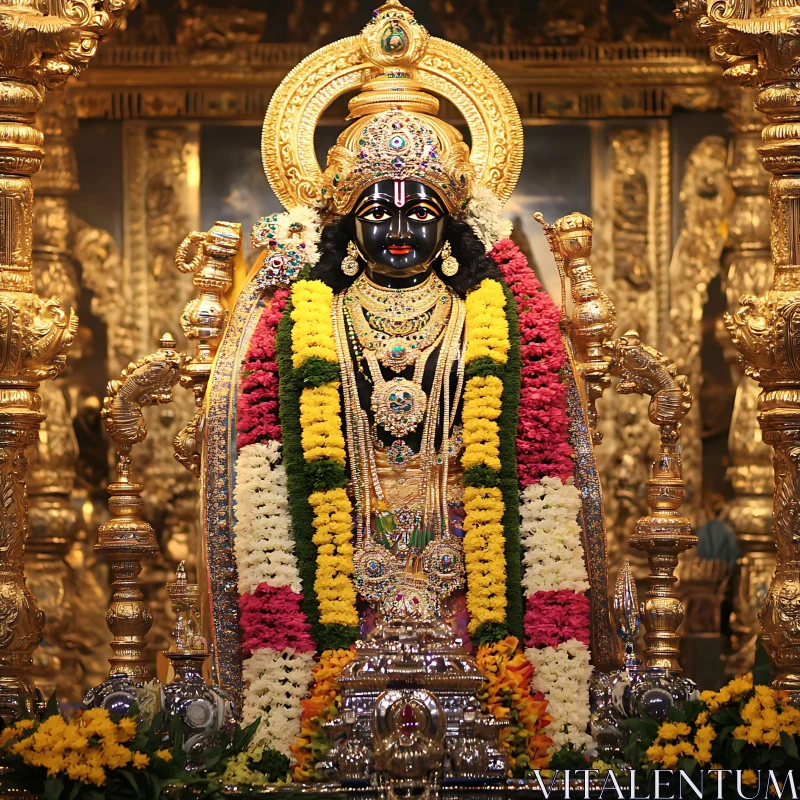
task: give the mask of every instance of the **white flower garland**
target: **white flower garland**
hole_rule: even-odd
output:
[[[553,741],[552,750],[557,751],[568,744],[579,750],[591,747],[592,739],[586,732],[590,719],[588,688],[592,673],[589,649],[582,643],[574,638],[553,647],[539,649],[529,648],[525,654],[535,669],[532,685],[547,696],[547,712],[554,720],[544,731]]]
[[[528,486],[521,492],[521,537],[525,570],[522,582],[527,597],[538,592],[570,590],[580,595],[589,589],[588,576],[584,559],[580,525],[578,521],[582,503],[580,493],[572,483],[565,484],[559,478],[545,477],[539,483]],[[589,702],[589,684],[592,673],[589,648],[582,642],[573,638],[554,647],[528,648],[525,654],[535,669],[532,685],[544,694],[548,702],[547,713],[554,719],[544,732],[553,740],[551,753],[569,745],[580,751],[593,746],[592,739],[586,732],[590,719]]]
[[[243,447],[236,457],[236,482],[234,492],[234,546],[238,575],[239,593],[252,592],[263,582],[275,587],[288,586],[296,593],[302,592],[292,537],[285,468],[280,462],[281,448],[279,441],[256,443]],[[291,758],[290,745],[295,743],[300,734],[302,707],[300,701],[307,696],[315,663],[315,652],[297,653],[289,649],[281,651],[264,648],[257,651],[243,661],[244,696],[243,707],[243,721],[248,724],[261,716],[262,722],[254,740],[256,744],[276,749]]]
[[[527,487],[521,492],[521,540],[524,551],[523,563],[526,569],[522,583],[527,595],[540,591],[555,591],[569,589],[579,594],[590,589],[583,554],[580,525],[576,522],[581,509],[581,497],[577,489],[571,484],[563,484],[559,478],[544,477],[541,482]]]
[[[300,733],[302,709],[301,700],[306,697],[313,679],[312,672],[315,665],[315,652],[297,653],[291,650],[276,651],[266,648],[258,651],[243,662],[243,677],[245,682],[243,720],[245,726],[261,716],[262,721],[254,740],[255,744],[271,747],[292,758],[290,746],[295,743]]]
[[[290,529],[291,525],[285,469],[280,463],[280,444],[274,440],[266,444],[256,443],[242,448],[236,459],[234,546],[239,579],[238,586],[240,593],[254,591],[259,584],[264,582],[277,587],[287,585],[299,594],[302,590]]]
[[[503,205],[497,197],[487,187],[479,187],[474,191],[466,210],[466,220],[488,252],[493,248],[496,243],[510,237],[513,227],[511,222],[503,218]]]

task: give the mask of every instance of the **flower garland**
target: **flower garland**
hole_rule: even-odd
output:
[[[288,290],[278,289],[265,309],[254,330],[243,366],[243,376],[237,401],[237,436],[236,481],[234,492],[234,546],[238,576],[240,623],[243,646],[243,678],[245,683],[243,717],[247,722],[262,719],[255,737],[259,743],[288,755],[290,745],[300,733],[301,701],[310,683],[315,651],[308,618],[302,609],[304,598],[292,536],[286,471],[281,461],[276,340],[277,325],[287,302]]]
[[[552,722],[547,734],[552,738],[551,752],[568,746],[582,751],[592,741],[586,732],[589,720],[589,682],[591,675],[589,643],[589,601],[585,594],[589,587],[578,520],[581,509],[581,496],[571,483],[574,464],[569,439],[566,390],[559,376],[567,361],[559,328],[560,312],[541,286],[522,253],[511,241],[499,242],[490,254],[498,265],[512,293],[518,313],[522,362],[516,449],[521,500],[520,511],[524,574],[522,581],[526,597],[524,624],[527,658],[534,667],[533,686],[545,694]]]
[[[506,620],[507,597],[505,539],[503,521],[506,508],[502,492],[498,485],[501,466],[499,419],[502,413],[504,386],[501,376],[507,364],[510,347],[509,324],[505,311],[506,299],[502,286],[496,281],[487,279],[466,298],[466,381],[463,406],[464,448],[461,463],[465,470],[464,513],[464,548],[467,578],[466,606],[470,614],[469,631],[481,642],[486,635],[501,638],[491,626],[503,626]]]
[[[358,614],[355,606],[356,596],[353,584],[352,505],[346,494],[345,449],[339,394],[339,370],[334,340],[331,313],[333,293],[329,286],[303,276],[294,286],[278,328],[276,344],[279,370],[279,404],[291,515],[300,575],[304,592],[303,609],[309,619],[313,638],[320,650],[347,648],[358,636]]]
[[[254,443],[280,439],[280,426],[278,416],[278,367],[276,361],[276,330],[288,298],[289,290],[279,289],[274,293],[272,301],[268,304],[254,330],[243,366],[239,395],[237,401],[237,448],[242,448]]]
[[[277,587],[285,586],[299,594],[302,590],[291,534],[286,473],[280,461],[281,450],[279,442],[273,440],[265,444],[258,442],[243,447],[236,459],[236,484],[234,490],[235,523],[234,530],[234,546],[238,575],[239,593],[251,592],[264,583]]]
[[[547,703],[540,691],[532,690],[533,667],[519,650],[519,641],[514,637],[507,637],[494,644],[479,646],[476,657],[478,666],[487,681],[477,693],[483,712],[510,724],[501,732],[501,740],[509,756],[511,771],[516,777],[525,777],[533,770],[547,767],[549,760],[548,751],[551,741],[543,730],[551,723]]]
[[[301,735],[291,749],[296,761],[292,778],[299,783],[313,778],[315,765],[327,751],[329,747],[329,740],[323,728],[324,724],[338,716],[340,710],[341,694],[337,680],[343,669],[355,656],[354,650],[338,649],[323,652],[318,663],[313,669],[314,684],[309,698],[302,701]]]
[[[303,280],[296,284],[292,293],[292,364],[297,369],[304,370],[308,381],[311,365],[319,361],[314,372],[321,381],[302,389],[299,402],[300,412],[301,444],[305,462],[328,462],[327,466],[337,476],[336,485],[320,489],[309,496],[308,501],[314,513],[312,542],[317,548],[315,588],[319,605],[320,623],[356,627],[358,623],[355,589],[351,579],[353,572],[352,521],[352,505],[343,486],[346,482],[344,468],[346,457],[340,405],[337,353],[333,333],[332,308],[333,290],[321,281]],[[318,463],[313,474],[320,475]],[[327,372],[329,364],[336,370]]]

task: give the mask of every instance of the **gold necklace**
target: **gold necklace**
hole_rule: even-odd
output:
[[[446,489],[447,469],[440,469],[440,480],[431,481],[433,471],[443,460],[436,454],[435,439],[440,419],[444,433],[441,450],[446,461],[450,450],[454,414],[463,385],[463,333],[465,318],[464,302],[454,296],[452,312],[442,339],[431,391],[424,408],[425,424],[419,456],[421,477],[411,530],[419,530],[426,540],[445,534],[448,527]],[[346,435],[352,487],[356,503],[357,519],[357,542],[372,552],[371,517],[373,510],[372,494],[380,505],[376,511],[376,528],[381,517],[381,526],[388,530],[395,530],[394,509],[388,509],[378,475],[369,417],[361,406],[353,360],[349,347],[344,294],[335,297],[333,309],[334,328],[341,371]],[[454,363],[459,371],[455,402],[451,403],[449,382]],[[378,559],[382,564],[372,564],[369,570],[387,567],[384,559]],[[362,566],[366,570],[370,562],[369,558]],[[417,377],[421,381],[425,366]]]
[[[358,297],[360,303],[370,313],[387,316],[398,319],[417,316],[432,308],[440,297],[449,290],[434,272],[419,286],[407,288],[388,288],[377,285],[362,273],[347,292]]]
[[[442,339],[441,335],[425,350],[417,356],[412,381],[398,376],[388,381],[383,377],[378,359],[375,353],[369,350],[364,350],[364,356],[370,370],[374,387],[371,399],[371,406],[375,422],[396,437],[401,438],[417,428],[424,418],[428,399],[421,385],[425,369],[429,356]]]
[[[348,308],[355,332],[364,353],[374,353],[382,365],[398,373],[415,364],[421,353],[430,348],[440,336],[450,314],[451,298],[446,292],[432,309],[417,317],[404,320],[399,324],[385,318],[371,316],[368,320],[363,309],[354,297],[348,300]],[[385,331],[388,326],[390,332]]]
[[[362,275],[346,293],[345,302],[354,330],[364,353],[376,353],[379,363],[398,373],[415,364],[421,352],[429,348],[439,337],[450,315],[452,300],[450,291],[433,273],[421,286],[406,290],[396,289],[388,290],[371,283]],[[407,293],[412,294],[409,300],[402,296]]]

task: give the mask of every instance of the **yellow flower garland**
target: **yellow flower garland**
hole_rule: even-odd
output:
[[[311,357],[317,357],[336,364],[337,360],[331,313],[333,292],[330,287],[318,280],[307,280],[296,283],[292,293],[293,310],[291,316],[294,323],[292,333],[293,367],[298,368]]]
[[[478,288],[467,296],[465,304],[467,326],[466,361],[470,362],[480,358],[488,358],[500,364],[506,364],[510,347],[508,323],[505,314],[506,298],[502,287],[496,280],[484,279]]]
[[[315,588],[318,598],[321,623],[357,626],[356,593],[353,585],[352,504],[344,489],[338,488],[312,493],[308,499],[314,513],[313,525],[315,532],[312,541],[317,547]],[[294,368],[302,367],[311,357],[337,363],[332,317],[333,290],[319,280],[297,281],[292,292],[292,350]],[[346,460],[345,441],[342,423],[338,380],[332,380],[318,387],[305,387],[299,399],[301,436],[304,459],[308,462],[329,459],[343,466]]]
[[[481,624],[489,622],[498,623],[505,621],[506,591],[505,555],[504,551],[505,541],[502,523],[504,508],[501,490],[497,488],[467,487],[464,493],[464,546],[468,587],[466,602],[470,613],[469,632],[473,634]]]
[[[315,513],[313,524],[315,530],[313,541],[318,550],[315,589],[318,597],[321,624],[358,625],[358,614],[355,606],[356,594],[350,577],[353,573],[352,518],[352,505],[344,489],[340,488],[314,493],[308,499]]]
[[[344,466],[346,457],[344,436],[342,430],[340,412],[339,381],[333,381],[318,387],[307,387],[302,391],[300,399],[300,419],[304,457],[306,461],[328,458]]]
[[[506,616],[505,538],[502,523],[505,507],[499,487],[466,487],[464,495],[464,549],[468,584],[466,602],[470,615],[469,632],[474,633],[483,623],[504,623]],[[465,386],[463,414],[464,430],[464,451],[461,462],[465,469],[482,466],[495,471],[500,469],[498,419],[501,413],[503,386],[502,380],[494,375],[470,377]],[[506,364],[510,345],[508,324],[505,312],[506,299],[502,287],[497,281],[487,279],[466,298],[466,362],[487,358],[498,364]]]
[[[494,470],[500,470],[499,447],[499,426],[495,420],[500,416],[503,387],[502,381],[497,376],[475,376],[467,382],[464,393],[463,417],[464,431],[464,451],[461,462],[465,469],[475,466],[482,465]]]

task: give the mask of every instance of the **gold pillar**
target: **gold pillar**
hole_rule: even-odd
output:
[[[735,495],[726,513],[727,520],[736,533],[741,552],[734,581],[731,651],[726,661],[726,671],[732,675],[746,673],[753,664],[757,638],[761,631],[758,616],[776,565],[775,546],[772,534],[773,475],[770,448],[764,444],[756,413],[759,391],[758,385],[744,374],[727,332],[722,332],[732,356],[729,360],[737,389],[729,436],[730,465],[728,473]],[[757,153],[765,118],[754,108],[757,92],[730,87],[727,113],[732,135],[728,172],[737,196],[728,218],[729,239],[723,258],[723,283],[729,311],[734,314],[743,294],[760,295],[767,291],[771,278],[769,175],[762,165]]]
[[[746,374],[759,383],[758,418],[764,442],[774,447],[773,535],[777,549],[777,566],[761,612],[764,644],[777,672],[775,686],[800,694],[800,510],[797,499],[800,489],[800,275],[800,85],[796,84],[799,35],[796,26],[800,5],[790,0],[766,0],[761,4],[688,0],[679,4],[679,14],[693,21],[697,34],[711,43],[711,57],[723,64],[727,76],[758,89],[757,107],[768,117],[759,149],[763,164],[773,175],[770,188],[771,216],[771,245],[774,270],[772,286],[760,295],[746,294],[735,311],[726,316],[726,324],[745,366]]]
[[[47,416],[39,431],[38,442],[28,449],[29,534],[26,551],[26,575],[32,591],[45,615],[43,641],[34,658],[34,679],[46,697],[56,690],[59,698],[76,702],[82,698],[82,673],[79,655],[80,642],[74,627],[74,576],[66,560],[72,545],[78,521],[78,514],[71,501],[78,448],[61,376],[58,381],[41,385],[42,409]],[[77,116],[68,91],[51,92],[37,119],[37,128],[44,133],[47,156],[42,169],[33,179],[35,192],[33,245],[34,287],[41,296],[58,296],[66,309],[77,306],[78,282],[71,250],[72,231],[69,196],[78,189],[76,161],[71,141],[77,129]],[[70,364],[74,368],[74,347]]]
[[[54,378],[64,367],[66,350],[75,335],[77,321],[62,310],[59,299],[44,300],[34,293],[32,276],[33,194],[31,176],[40,169],[44,155],[42,133],[34,127],[35,116],[43,104],[46,91],[79,71],[95,54],[99,38],[121,20],[126,9],[126,2],[72,0],[68,12],[55,2],[45,17],[37,0],[1,0],[0,5],[0,64],[2,68],[0,100],[0,496],[3,505],[0,514],[0,715],[6,720],[33,708],[35,697],[30,678],[32,655],[41,635],[43,618],[26,584],[24,574],[24,552],[28,526],[25,447],[35,442],[43,415],[40,410],[39,382]]]

